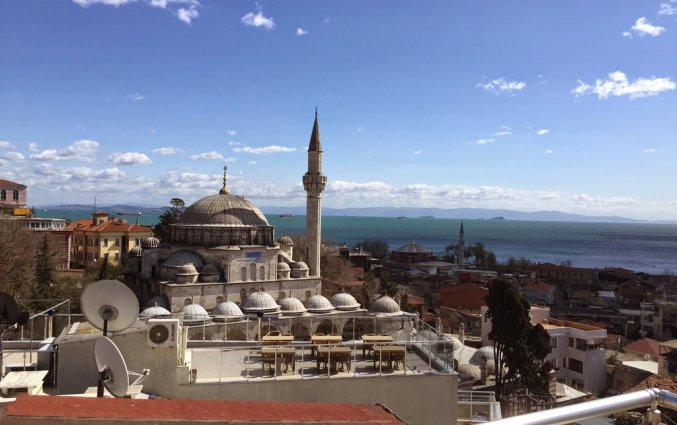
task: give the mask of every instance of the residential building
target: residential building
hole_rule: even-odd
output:
[[[522,295],[532,304],[540,304],[549,305],[554,302],[556,287],[541,280],[529,280],[522,288]]]
[[[659,357],[659,342],[651,338],[642,338],[624,346],[623,349],[624,352],[634,354],[638,356],[647,360],[651,360],[657,362]]]
[[[151,236],[151,231],[149,227],[128,223],[122,219],[110,217],[107,212],[95,212],[92,219],[83,219],[70,223],[66,228],[72,232],[71,255],[71,264],[77,268],[82,268],[92,263],[102,260],[107,256],[110,263],[119,263],[129,252],[133,247],[140,246],[144,239]]]
[[[12,215],[26,215],[21,210],[26,207],[27,197],[27,186],[0,178],[0,213]]]

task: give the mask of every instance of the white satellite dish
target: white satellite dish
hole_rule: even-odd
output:
[[[129,384],[128,370],[125,361],[116,345],[107,337],[102,336],[95,339],[94,349],[94,353],[97,369],[100,375],[100,379],[109,392],[116,397],[124,397],[127,395]]]
[[[103,384],[114,397],[127,397],[130,385],[137,385],[141,384],[149,374],[149,370],[145,369],[142,374],[129,371],[122,355],[116,345],[108,338],[104,336],[100,336],[95,340],[94,347],[94,353],[97,370],[99,374],[99,382]],[[129,379],[130,375],[134,376],[136,379],[130,384]]]
[[[86,287],[81,296],[81,304],[83,313],[86,319],[95,327],[104,331],[104,336],[106,335],[106,331],[117,332],[125,329],[132,325],[137,318],[139,310],[139,305],[138,300],[135,295],[127,286],[120,282],[113,280],[101,280],[91,284]]]

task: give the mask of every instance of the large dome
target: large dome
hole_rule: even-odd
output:
[[[242,197],[226,194],[218,194],[205,197],[195,202],[183,212],[177,224],[179,226],[189,226],[193,225],[200,226],[229,227],[268,227],[269,225],[263,213],[254,205]]]

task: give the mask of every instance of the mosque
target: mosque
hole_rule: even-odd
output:
[[[146,302],[167,308],[173,313],[180,312],[186,305],[197,304],[209,310],[226,301],[243,304],[251,293],[263,291],[279,300],[292,296],[307,299],[321,291],[320,259],[321,221],[321,198],[328,178],[322,174],[322,151],[318,120],[316,112],[308,150],[308,171],[303,177],[303,184],[307,194],[307,216],[306,229],[308,240],[307,262],[293,260],[293,240],[286,235],[275,241],[274,228],[259,209],[243,197],[231,194],[227,185],[226,167],[224,167],[223,186],[219,193],[202,198],[188,207],[172,227],[170,241],[161,241],[155,237],[149,237],[129,252],[126,273],[128,280],[135,286],[142,305]]]

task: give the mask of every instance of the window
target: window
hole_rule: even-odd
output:
[[[246,267],[242,267],[240,270],[240,280],[242,281],[246,281],[247,279],[247,271]]]
[[[108,239],[106,238],[104,238],[102,244],[105,247],[109,246],[108,245]]]
[[[14,201],[18,201],[19,197],[19,191],[17,190],[13,190],[12,196],[12,200]]]
[[[119,246],[120,244],[120,238],[115,238],[115,246]]]
[[[558,347],[558,342],[557,338],[551,338],[551,348],[555,349],[556,348]]]
[[[554,358],[553,361],[553,365],[555,368],[559,368],[559,360],[558,358]]]
[[[249,265],[249,279],[253,281],[255,281],[257,277],[256,270],[257,272],[256,265],[252,263],[252,264]]]
[[[573,337],[569,337],[568,340],[568,346],[572,348],[574,347],[574,339]]]
[[[570,370],[576,372],[580,374],[583,374],[583,363],[579,360],[571,358],[569,358],[568,364]]]
[[[565,367],[565,370],[568,366],[567,358],[563,358],[563,362],[562,363],[564,369]]]
[[[6,200],[6,191],[7,190],[4,189],[0,190],[0,200]]]
[[[262,266],[260,266],[258,272],[258,279],[260,280],[264,280],[265,278],[265,268]]]
[[[119,252],[115,252],[114,256],[115,260],[119,260]]]

